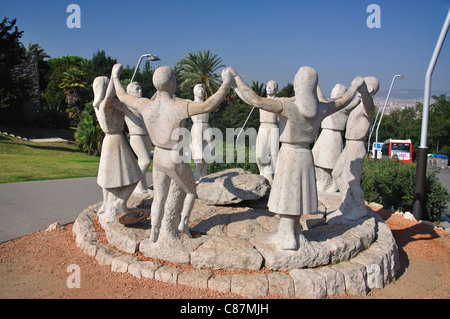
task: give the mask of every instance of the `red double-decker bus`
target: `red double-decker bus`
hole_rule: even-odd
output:
[[[404,140],[389,139],[383,143],[382,152],[382,157],[387,157],[396,160],[407,162],[412,162],[412,144],[410,139]]]

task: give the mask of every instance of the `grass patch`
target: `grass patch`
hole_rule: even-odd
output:
[[[77,150],[75,145],[67,143],[39,143],[31,142],[0,135],[0,183],[5,183],[55,179],[63,179],[83,177],[92,177],[97,176],[98,170],[98,166],[100,158],[96,156],[90,156]]]

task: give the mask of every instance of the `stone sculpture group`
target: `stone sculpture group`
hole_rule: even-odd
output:
[[[365,153],[364,143],[374,115],[373,97],[378,91],[379,83],[375,77],[355,77],[348,88],[336,83],[328,100],[318,84],[318,74],[313,68],[305,66],[299,69],[294,80],[295,97],[288,98],[276,97],[277,83],[269,80],[266,87],[267,98],[258,96],[230,66],[222,71],[222,84],[216,93],[204,100],[204,88],[200,85],[194,86],[194,101],[175,97],[176,81],[174,70],[166,66],[158,67],[153,74],[153,83],[157,91],[151,99],[143,98],[139,83],[131,82],[125,91],[120,82],[122,65],[116,63],[109,78],[104,76],[94,79],[94,109],[101,127],[105,133],[101,155],[97,182],[103,188],[103,201],[84,210],[76,220],[73,231],[77,244],[88,254],[93,256],[103,265],[108,263],[113,271],[127,271],[137,277],[144,277],[254,297],[270,294],[319,298],[347,293],[362,295],[395,279],[399,267],[397,246],[390,231],[380,216],[372,213],[370,207],[365,205],[364,194],[360,184]],[[211,154],[212,135],[209,131],[209,113],[218,108],[232,88],[245,103],[259,109],[260,125],[256,141],[256,157],[260,175],[235,168],[207,175],[207,154]],[[192,119],[190,150],[196,167],[193,173],[185,152],[178,146],[186,141],[179,133],[188,118]],[[139,252],[153,260],[192,266],[182,270],[129,255]],[[153,190],[145,183],[153,146]],[[97,219],[106,236],[102,240],[94,223]],[[130,133],[129,143],[123,133],[125,123]],[[226,273],[235,270],[242,270],[249,273]]]
[[[223,83],[217,92],[204,101],[204,89],[200,84],[194,87],[194,101],[178,98],[174,95],[176,87],[175,73],[170,67],[162,66],[154,71],[153,82],[157,91],[151,99],[142,97],[140,85],[131,82],[126,93],[119,80],[123,65],[117,63],[113,68],[110,81],[107,77],[99,77],[94,80],[94,108],[101,127],[105,133],[99,166],[98,183],[103,189],[103,204],[97,213],[102,226],[128,213],[127,202],[134,190],[143,193],[148,192],[145,175],[150,164],[150,151],[154,144],[153,173],[154,198],[151,208],[151,242],[158,242],[162,219],[168,207],[182,201],[177,232],[189,235],[189,219],[196,197],[196,182],[206,175],[206,164],[202,156],[204,148],[212,139],[204,134],[208,127],[209,113],[216,109],[225,98],[232,87],[242,100],[260,110],[260,125],[257,141],[257,161],[260,172],[271,184],[268,206],[269,211],[280,216],[279,229],[272,242],[281,250],[298,250],[296,236],[300,231],[300,216],[318,212],[318,192],[340,193],[342,205],[336,211],[336,221],[355,220],[366,215],[364,193],[360,186],[360,182],[365,151],[364,143],[374,115],[373,95],[378,91],[378,80],[373,77],[355,77],[348,89],[341,84],[337,84],[331,93],[331,99],[327,100],[320,89],[317,72],[313,68],[304,66],[299,69],[294,80],[295,97],[289,98],[276,98],[277,83],[271,80],[267,85],[267,98],[260,97],[250,88],[233,68],[229,67],[222,71]],[[187,161],[173,161],[174,148],[181,139],[173,139],[173,131],[184,126],[186,118],[193,119],[191,149],[196,166],[195,177]],[[122,133],[125,122],[129,128],[131,149]],[[341,132],[346,128],[346,145],[344,149]],[[138,160],[133,157],[131,147],[137,156]],[[313,151],[309,147],[314,143]]]

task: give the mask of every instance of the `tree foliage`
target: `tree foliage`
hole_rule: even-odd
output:
[[[181,90],[188,89],[192,89],[197,84],[203,84],[205,91],[205,98],[207,98],[213,94],[219,87],[221,82],[219,73],[215,72],[226,65],[220,64],[224,61],[216,54],[212,54],[209,49],[195,53],[191,52],[177,63],[178,73],[180,80],[179,86]]]
[[[25,50],[19,41],[23,34],[23,31],[20,31],[16,25],[16,19],[11,20],[6,17],[0,22],[0,108],[7,109],[12,108],[17,110],[27,98],[26,90],[28,83],[26,78],[16,75],[11,70],[16,66],[21,63],[25,56]],[[21,112],[17,112],[18,116]]]

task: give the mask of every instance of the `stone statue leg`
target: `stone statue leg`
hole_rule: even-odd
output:
[[[129,212],[126,204],[131,195],[136,187],[137,183],[132,184],[120,187],[106,189],[107,192],[106,197],[106,202],[105,211],[99,214],[98,216],[100,223],[102,226],[106,223],[110,222],[119,217],[124,215]]]
[[[138,158],[138,164],[144,177],[137,185],[136,190],[141,193],[148,193],[148,186],[146,180],[146,174],[151,163],[150,152],[151,152],[152,144],[149,135],[130,135],[130,145]]]
[[[188,228],[189,218],[197,196],[196,191],[196,186],[193,174],[189,164],[182,162],[184,163],[177,164],[175,168],[175,175],[171,176],[174,181],[181,187],[186,194],[186,196],[184,200],[183,209],[181,213],[181,220],[179,225],[178,230],[190,236]]]
[[[194,173],[194,177],[195,181],[198,181],[203,177],[207,175],[207,163],[203,160],[198,160],[198,163],[196,160],[196,168]]]
[[[270,144],[271,167],[272,175],[275,174],[276,166],[277,166],[278,156],[280,146],[279,137],[279,128],[271,128],[270,131],[270,136],[269,138]]]
[[[278,231],[276,237],[276,241],[283,250],[297,250],[298,246],[295,234],[299,231],[300,225],[299,220],[300,216],[287,215],[279,214],[280,220]]]
[[[151,208],[151,221],[152,229],[150,239],[154,242],[156,242],[159,236],[159,233],[164,212],[164,208],[165,204],[167,198],[171,180],[169,176],[167,175],[156,166],[153,166],[154,197]]]
[[[271,185],[273,178],[273,173],[271,174],[267,171],[270,170],[271,161],[270,154],[270,147],[268,143],[269,141],[269,129],[266,127],[260,127],[258,133],[256,143],[256,158],[257,164],[260,174],[268,179]]]

